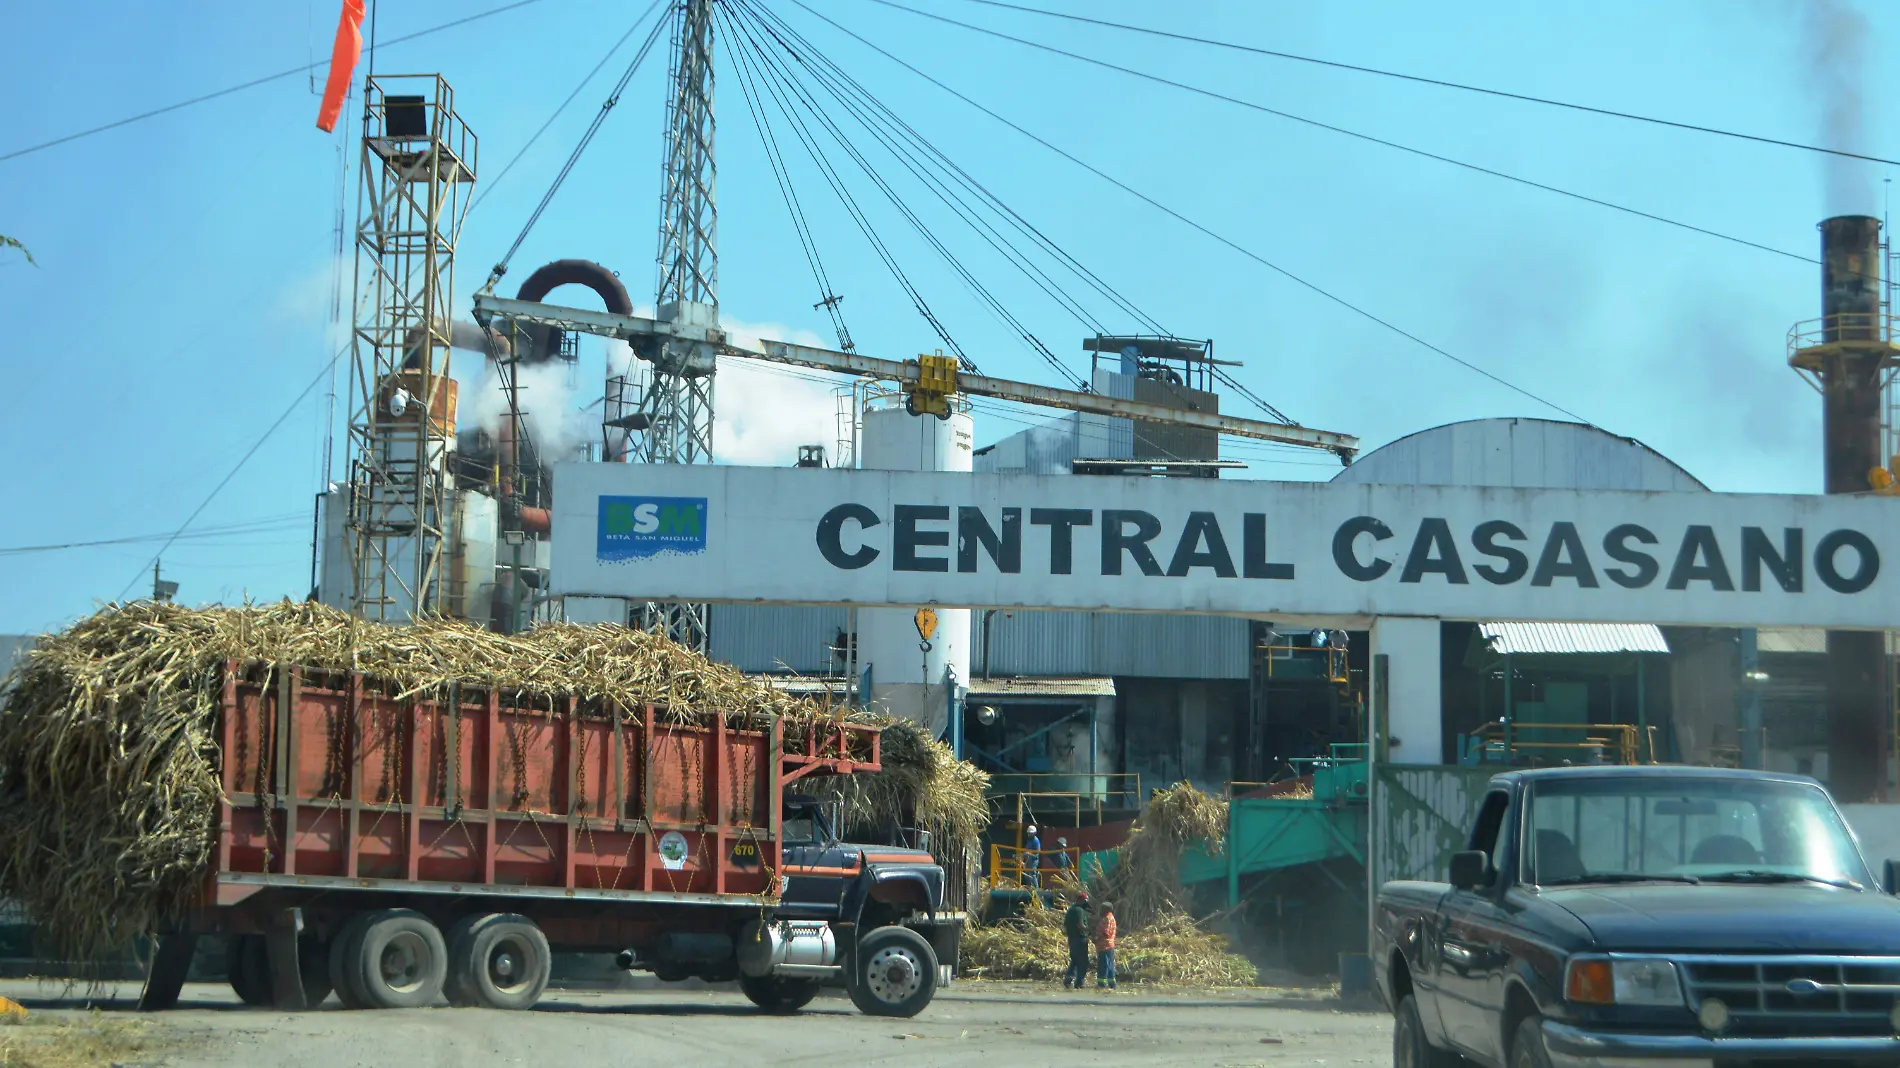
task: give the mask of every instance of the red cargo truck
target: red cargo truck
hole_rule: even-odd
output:
[[[150,1010],[175,1004],[200,935],[225,937],[232,985],[246,1001],[292,1009],[315,1006],[334,992],[347,1008],[409,1007],[439,1003],[518,1009],[532,1007],[547,985],[552,952],[600,952],[665,979],[734,980],[764,1010],[795,1011],[828,983],[843,984],[862,1012],[909,1017],[924,1008],[956,957],[964,916],[943,909],[944,873],[921,841],[902,846],[849,844],[837,835],[835,807],[791,791],[800,778],[879,771],[878,730],[837,721],[796,725],[706,712],[683,724],[659,708],[610,708],[586,699],[453,687],[437,700],[358,673],[231,663],[218,696],[222,786],[213,859],[197,907],[159,940],[140,1004]]]

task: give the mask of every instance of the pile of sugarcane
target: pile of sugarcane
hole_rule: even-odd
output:
[[[1197,845],[1218,858],[1224,850],[1228,824],[1228,803],[1185,783],[1177,783],[1168,788],[1156,791],[1144,806],[1133,827],[1128,841],[1117,849],[1117,864],[1100,884],[1097,896],[1105,896],[1116,904],[1121,921],[1132,927],[1146,926],[1160,917],[1187,913],[1189,898],[1180,880],[1180,869],[1186,849]]]
[[[1119,926],[1115,964],[1120,982],[1194,986],[1236,986],[1257,983],[1257,970],[1246,958],[1233,953],[1226,937],[1203,929],[1184,913],[1169,912],[1153,917],[1137,928],[1121,918],[1122,904],[1115,900]],[[1058,981],[1067,970],[1068,956],[1062,909],[1045,906],[1035,894],[1019,916],[967,929],[961,946],[964,971],[974,978]]]
[[[193,903],[210,858],[220,785],[216,721],[223,666],[231,661],[363,672],[403,695],[445,696],[452,687],[583,699],[598,707],[630,709],[651,706],[678,723],[701,722],[722,714],[736,727],[763,727],[775,718],[790,725],[843,715],[807,699],[793,697],[654,634],[610,626],[546,625],[518,635],[499,635],[460,621],[434,619],[399,628],[372,624],[315,603],[199,609],[139,602],[110,607],[38,642],[0,688],[0,899],[17,900],[69,961],[103,960],[137,935],[161,929]],[[974,844],[986,821],[982,775],[915,728],[861,711],[844,718],[885,727],[882,774],[850,777],[840,787],[854,807],[907,810],[948,841]]]

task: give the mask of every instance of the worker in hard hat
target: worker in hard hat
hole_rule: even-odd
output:
[[[1027,828],[1022,857],[1024,885],[1033,889],[1040,889],[1041,843],[1036,826],[1030,824]]]
[[[1064,914],[1064,929],[1068,950],[1068,967],[1064,977],[1064,989],[1079,989],[1085,987],[1090,964],[1089,955],[1090,918],[1089,913],[1089,896],[1086,889],[1078,889]]]

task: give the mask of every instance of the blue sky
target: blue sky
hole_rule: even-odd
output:
[[[807,2],[1024,126],[1302,277],[1612,431],[1644,440],[1722,491],[1812,492],[1820,487],[1819,400],[1784,364],[1787,327],[1818,314],[1818,270],[1809,265],[1525,188],[854,0]],[[338,164],[353,122],[328,138],[313,128],[321,76],[290,78],[0,164],[0,230],[27,243],[39,266],[0,252],[0,316],[9,326],[0,389],[0,446],[11,451],[0,548],[173,531],[336,350],[329,319]],[[1040,0],[1046,7],[1805,142],[1830,139],[1827,100],[1861,92],[1866,151],[1893,157],[1888,84],[1818,85],[1813,15],[1848,2],[1505,3]],[[1175,333],[1212,338],[1251,388],[1305,424],[1358,434],[1369,447],[1448,420],[1554,412],[1318,297],[1101,182],[780,0],[765,2],[1014,208]],[[1147,38],[946,0],[914,0],[918,7],[1812,257],[1818,219],[1846,209],[1882,213],[1885,171],[1866,169],[1866,203],[1841,203],[1820,156]],[[78,1],[11,11],[0,95],[12,101],[0,153],[324,57],[335,22],[335,0],[154,5]],[[545,0],[379,53],[378,71],[442,71],[481,141],[484,178],[496,174],[646,5]],[[195,523],[218,536],[181,540],[164,559],[184,601],[266,599],[308,591],[310,505],[322,477],[326,385],[295,411]],[[662,56],[642,71],[518,257],[512,279],[556,257],[593,258],[621,271],[637,299],[651,299],[659,190]],[[830,330],[729,65],[719,92],[721,310],[760,331],[830,341]],[[938,344],[800,154],[793,173],[860,350],[901,359]],[[134,586],[156,546],[146,543],[0,556],[0,632],[53,627]],[[753,370],[721,377],[721,453],[743,462],[788,463],[797,442],[830,438],[831,398],[822,384]],[[470,216],[462,235],[458,303],[506,248],[609,88],[629,46]],[[858,176],[853,189],[935,309],[987,373],[1053,383],[1054,373],[989,316]],[[932,224],[1016,315],[1077,371],[1084,328],[939,211]],[[377,30],[387,39],[495,5],[383,0]],[[1239,445],[1250,478],[1320,478],[1335,468],[1324,456]],[[1900,8],[1863,0],[1865,57],[1891,55]],[[981,442],[1013,432],[1034,415],[987,407],[977,414]],[[577,400],[595,395],[602,353],[591,353],[570,385]],[[933,205],[918,185],[898,183],[911,204]]]

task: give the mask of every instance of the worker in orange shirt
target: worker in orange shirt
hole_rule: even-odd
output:
[[[1112,903],[1104,900],[1100,907],[1100,917],[1096,925],[1095,938],[1097,949],[1097,988],[1114,989],[1117,984],[1114,958],[1117,932],[1117,923]]]

